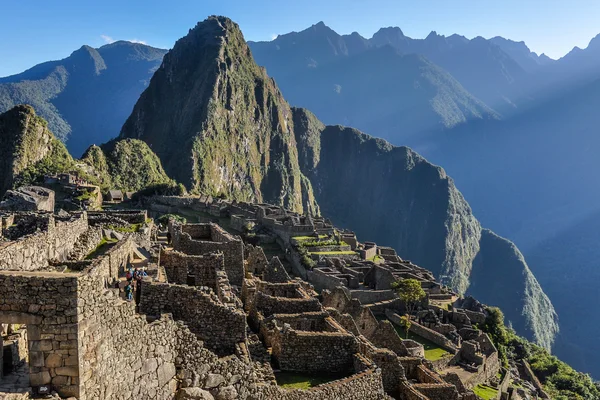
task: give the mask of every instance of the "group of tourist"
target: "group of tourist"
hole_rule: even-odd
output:
[[[148,277],[148,275],[145,270],[136,268],[134,269],[130,264],[126,273],[127,286],[126,284],[125,289],[125,295],[127,301],[133,301],[134,290],[138,297],[141,292],[141,287],[143,282],[143,278]]]

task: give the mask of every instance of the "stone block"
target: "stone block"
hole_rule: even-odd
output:
[[[79,371],[77,367],[70,366],[68,367],[62,367],[56,368],[56,374],[58,375],[71,376],[77,376],[79,375]]]
[[[78,357],[76,356],[70,356],[66,358],[65,362],[65,366],[74,366],[78,365]]]
[[[185,388],[178,391],[176,396],[176,400],[215,400],[211,393],[205,390],[201,389],[197,387],[193,387],[191,388]]]
[[[61,355],[60,354],[52,353],[47,356],[45,362],[45,366],[48,368],[57,368],[62,366],[63,364],[63,359]]]
[[[224,386],[226,387],[221,387],[217,392],[215,398],[215,400],[234,400],[238,397],[238,393],[234,386]]]
[[[142,366],[142,374],[148,374],[148,373],[156,371],[158,364],[157,360],[155,358],[151,358],[147,360],[146,360]]]
[[[68,386],[61,386],[56,388],[57,391],[59,395],[63,398],[74,397],[78,398],[79,396],[79,386],[74,385],[70,385]]]
[[[208,374],[206,381],[204,386],[207,388],[215,388],[222,384],[226,382],[225,378],[222,375],[218,374]]]
[[[52,350],[52,340],[39,340],[37,341],[31,341],[30,348],[31,351],[48,351]]]
[[[176,373],[176,369],[173,363],[163,363],[158,369],[158,383],[159,387],[161,387],[168,383],[169,381],[175,377]]]
[[[56,386],[65,386],[69,384],[69,377],[65,376],[54,376],[56,377],[52,378],[52,384]]]
[[[49,372],[47,371],[43,371],[38,373],[32,374],[30,376],[30,380],[31,386],[40,386],[51,383],[51,377]]]
[[[45,365],[44,356],[43,352],[35,352],[31,351],[29,354],[29,361],[31,366],[36,367],[42,367]]]

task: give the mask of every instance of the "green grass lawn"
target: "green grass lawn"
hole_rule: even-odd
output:
[[[408,338],[406,335],[406,331],[400,326],[393,324],[399,336],[404,339],[407,338],[415,341],[423,345],[425,352],[425,358],[430,361],[435,361],[445,357],[450,354],[450,353],[436,344],[411,332],[408,333]]]
[[[485,400],[491,400],[495,399],[498,393],[498,390],[489,386],[483,384],[479,384],[473,388],[473,391],[476,395]]]
[[[291,238],[300,241],[310,240],[314,240],[316,238],[313,236],[295,236]],[[319,235],[319,238],[322,239],[329,237],[326,235]]]
[[[86,261],[97,257],[105,253],[116,243],[119,241],[115,239],[109,239],[103,238],[94,250],[85,257]]]
[[[277,383],[280,387],[290,389],[308,389],[315,386],[335,380],[342,378],[340,377],[336,377],[320,375],[319,376],[299,373],[291,372],[277,372],[275,375]]]
[[[326,251],[322,252],[312,252],[308,254],[325,255],[347,255],[358,254],[354,251]]]

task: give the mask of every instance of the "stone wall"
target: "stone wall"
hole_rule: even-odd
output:
[[[375,346],[382,348],[388,348],[396,354],[400,356],[408,356],[408,351],[402,340],[397,333],[391,322],[386,320],[383,320],[378,323],[377,329],[374,330],[368,338]]]
[[[44,220],[45,230],[26,235],[10,242],[0,243],[0,270],[31,271],[46,267],[50,260],[66,261],[72,251],[77,240],[88,228],[86,212],[82,214],[65,218],[54,217],[50,215],[41,215],[35,216]]]
[[[0,323],[17,324],[26,324],[29,349],[30,371],[31,386],[49,385],[65,397],[78,396],[78,375],[79,377],[77,342],[77,274],[55,274],[42,276],[28,272],[19,273],[2,271],[0,275]]]
[[[281,283],[286,282],[291,280],[291,279],[284,266],[277,256],[273,256],[264,271],[263,276],[263,280],[267,282],[276,283]]]
[[[148,217],[146,210],[106,210],[102,211],[88,211],[88,213],[90,220],[100,218],[105,216],[118,218],[130,224],[141,224],[145,223]]]
[[[172,224],[172,231],[173,245],[174,249],[189,255],[201,255],[209,253],[223,252],[225,260],[225,270],[232,285],[241,286],[244,276],[244,252],[243,243],[239,237],[234,237],[215,224]],[[199,237],[209,239],[207,240],[197,240],[192,238]],[[205,232],[210,229],[208,236]],[[190,231],[194,236],[190,235]]]
[[[265,387],[259,399],[296,400],[372,400],[391,399],[385,393],[383,389],[381,374],[381,370],[368,370],[340,380],[317,386],[308,390],[295,390],[285,389],[278,387]]]
[[[218,294],[217,277],[217,271],[224,269],[224,258],[223,254],[189,255],[176,251],[162,251],[160,261],[165,270],[169,283],[197,286],[205,286],[211,288]]]
[[[348,285],[347,279],[329,274],[327,271],[323,271],[323,269],[316,268],[311,271],[306,271],[306,277],[307,281],[314,285],[317,290],[332,290],[337,287],[342,286],[344,287]]]
[[[233,354],[236,344],[246,340],[246,316],[242,311],[225,306],[213,293],[207,293],[193,287],[162,283],[143,284],[140,305],[140,312],[152,315],[159,315],[165,313],[172,313],[174,318],[185,322],[193,333],[200,339],[204,341],[207,347],[217,354]]]
[[[297,331],[290,328],[279,330],[278,328],[272,338],[272,354],[281,369],[285,371],[291,371],[315,373],[352,373],[354,354],[358,352],[358,345],[353,335],[340,332],[315,332]]]
[[[450,352],[454,354],[457,353],[458,350],[451,340],[440,334],[430,329],[419,324],[415,321],[412,321],[410,331],[436,344]],[[401,326],[400,317],[399,315],[392,312],[386,312],[388,319],[393,323],[397,325]]]
[[[254,302],[256,310],[260,311],[263,315],[268,316],[275,314],[281,314],[286,313],[293,314],[307,312],[321,311],[321,305],[317,298],[287,298],[270,296],[257,291],[255,298],[255,302]]]
[[[388,300],[397,299],[398,297],[394,291],[389,289],[387,290],[351,290],[350,293],[351,297],[359,300],[363,304],[370,304]]]
[[[459,400],[459,395],[454,385],[448,384],[435,384],[421,383],[419,384],[414,384],[413,386],[416,390],[425,395],[427,399],[432,400]]]

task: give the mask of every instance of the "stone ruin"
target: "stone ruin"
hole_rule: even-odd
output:
[[[474,327],[486,318],[480,305],[472,299],[462,299],[435,281],[429,272],[399,257],[392,249],[358,241],[352,232],[338,233],[328,220],[295,215],[278,207],[261,204],[233,203],[203,198],[164,197],[153,199],[149,208],[172,212],[180,208],[233,224],[221,226],[213,222],[182,224],[170,219],[168,227],[172,243],[165,243],[166,232],[158,232],[143,210],[64,214],[17,212],[1,214],[2,230],[0,245],[0,321],[3,325],[4,357],[10,357],[10,371],[0,371],[0,391],[16,394],[21,390],[34,393],[55,392],[63,398],[92,399],[314,399],[365,399],[476,400],[471,388],[480,383],[491,382],[500,370],[497,351],[487,335]],[[422,343],[399,336],[397,326],[406,307],[389,287],[390,282],[407,278],[418,279],[427,294],[409,332],[444,349],[448,354],[437,361],[428,360]],[[357,259],[345,260],[331,255],[309,270],[302,264],[296,238],[338,236],[357,252]],[[285,388],[276,383],[280,374],[325,375],[331,380],[306,390]],[[126,270],[133,267],[144,269],[148,275],[138,283],[133,302],[125,299]],[[247,243],[258,236],[261,242],[280,249],[279,254],[267,256],[261,247]],[[145,225],[136,233],[127,232],[130,224]],[[499,385],[499,393],[507,391],[507,377]]]
[[[0,210],[11,211],[44,211],[53,212],[55,205],[55,195],[54,191],[43,187],[35,186],[25,186],[15,190],[8,190],[0,203]]]

